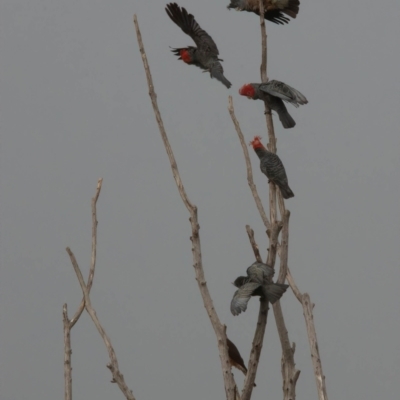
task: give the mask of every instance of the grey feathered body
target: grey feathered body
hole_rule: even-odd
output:
[[[279,157],[275,154],[269,151],[264,148],[258,148],[254,149],[260,160],[260,168],[263,173],[267,176],[269,180],[275,184],[280,188],[283,198],[287,199],[295,196],[288,184],[288,181],[285,169],[283,164]]]

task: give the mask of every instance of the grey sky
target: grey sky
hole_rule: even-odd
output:
[[[247,184],[241,148],[227,110],[227,98],[230,93],[247,141],[257,134],[266,137],[262,102],[253,102],[237,94],[241,84],[259,81],[260,35],[256,16],[227,10],[228,0],[180,1],[217,42],[227,78],[234,84],[231,91],[196,68],[177,61],[168,48],[190,45],[192,40],[170,21],[164,10],[166,1],[116,1],[4,0],[0,3],[1,102],[0,175],[1,270],[0,283],[0,396],[2,400],[54,399],[63,397],[62,303],[67,302],[72,315],[80,300],[80,289],[64,247],[71,246],[86,276],[90,259],[91,227],[90,203],[99,177],[105,178],[98,206],[98,264],[92,295],[93,304],[115,347],[122,371],[137,399],[225,398],[215,337],[202,304],[192,266],[188,214],[179,198],[151,107],[131,17],[137,13],[164,121],[190,199],[198,206],[205,274],[218,314],[228,328],[228,333],[247,362],[259,303],[252,299],[245,314],[233,318],[228,307],[235,288],[230,283],[254,260],[244,227],[251,224],[265,256],[266,236]],[[395,399],[400,391],[399,362],[400,303],[398,298],[400,221],[399,214],[399,126],[400,2],[396,1],[302,1],[298,18],[284,27],[268,23],[268,77],[286,82],[306,95],[310,103],[297,109],[287,106],[298,125],[287,131],[275,122],[278,152],[285,165],[295,197],[286,203],[291,212],[289,264],[301,290],[309,292],[315,305],[314,314],[329,398],[334,399]],[[89,317],[85,313],[72,332],[74,399],[122,399],[117,387],[110,383],[107,352]],[[317,398],[302,310],[290,292],[281,300],[291,340],[297,343],[295,361],[301,372],[297,387],[298,399]],[[253,399],[281,398],[280,346],[271,312]],[[257,187],[267,205],[267,187],[255,156],[251,153]],[[233,371],[240,382],[242,373]]]

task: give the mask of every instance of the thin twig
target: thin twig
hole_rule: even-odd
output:
[[[101,190],[103,180],[101,177],[98,181],[95,195],[92,199],[91,203],[92,219],[92,246],[91,265],[87,282],[87,286],[89,293],[91,289],[93,281],[95,270],[96,263],[97,233],[97,227],[98,223],[97,218],[97,212],[96,207],[97,203]],[[85,306],[83,298],[73,318],[70,321],[70,330],[74,326],[80,317],[83,311]]]
[[[77,277],[83,293],[85,304],[85,308],[90,316],[103,340],[109,354],[110,362],[107,366],[111,371],[113,378],[112,382],[118,383],[117,384],[127,400],[136,400],[132,392],[126,384],[123,376],[119,370],[118,361],[110,339],[106,333],[99,320],[94,309],[92,307],[88,289],[84,281],[81,271],[74,255],[68,246],[66,250],[69,256]]]
[[[259,251],[259,248],[255,240],[254,236],[254,232],[252,228],[248,225],[246,225],[246,229],[255,257],[257,261],[258,262],[262,263],[263,262]]]
[[[254,183],[251,163],[249,154],[247,146],[242,132],[234,111],[232,96],[229,96],[228,100],[229,104],[228,109],[232,120],[234,125],[242,147],[245,159],[247,172],[247,180],[258,210],[262,219],[267,230],[269,230],[271,227],[270,223],[266,214],[262,203],[257,191],[256,185]]]
[[[287,273],[286,278],[295,296],[302,305],[305,320],[311,355],[319,400],[328,400],[324,374],[323,373],[317,338],[313,316],[313,312],[312,312],[314,305],[312,304],[308,293],[302,294],[298,288],[288,267],[287,268]],[[282,254],[283,247],[279,245],[278,253]]]
[[[216,312],[205,280],[203,268],[199,231],[200,227],[198,223],[197,207],[190,202],[187,195],[180,177],[176,161],[165,130],[157,102],[157,97],[155,92],[151,74],[140,31],[136,15],[134,15],[134,23],[139,47],[146,74],[150,97],[155,115],[164,144],[170,163],[173,175],[181,198],[189,212],[192,231],[191,241],[192,241],[193,264],[197,281],[204,305],[206,309],[217,338],[227,400],[234,400],[236,384],[233,375],[232,375],[226,340],[226,326],[222,325]]]
[[[264,0],[259,0],[260,16],[261,38],[262,54],[262,60],[260,68],[260,72],[262,83],[264,83],[268,81],[267,72],[267,39],[265,21],[265,17]]]
[[[264,83],[268,82],[267,67],[267,37],[265,21],[264,14],[264,0],[259,0],[260,14],[261,41],[262,53],[262,57],[260,69],[261,80],[263,84]],[[267,128],[268,132],[269,142],[267,147],[271,152],[276,153],[276,138],[274,133],[274,129],[271,110],[267,102],[264,102],[265,106],[265,111]]]
[[[302,295],[296,284],[289,268],[288,266],[287,268],[287,275],[286,277],[289,284],[295,296],[301,304],[302,300]]]
[[[63,309],[64,342],[64,373],[65,395],[65,400],[72,400],[72,373],[71,356],[72,352],[71,347],[71,341],[70,334],[72,329],[81,316],[85,306],[85,300],[83,298],[75,314],[72,319],[69,319],[67,311],[67,304],[64,304]],[[92,213],[92,251],[91,264],[87,283],[88,293],[91,289],[94,276],[96,261],[97,233],[97,223],[98,225],[96,206],[100,193],[103,179],[101,177],[98,181],[95,195],[92,199],[91,205]]]
[[[319,399],[320,400],[328,400],[325,382],[325,377],[323,373],[316,333],[313,317],[313,311],[314,304],[312,304],[308,293],[304,293],[302,297],[302,303],[306,325],[309,342],[311,353],[311,357],[313,365]]]
[[[71,325],[68,316],[67,308],[67,304],[63,304],[63,316],[64,338],[64,373],[65,395],[65,400],[72,400],[72,377],[71,356],[72,352],[71,347],[71,339],[70,335],[71,331]]]
[[[135,28],[140,51],[146,74],[147,81],[149,89],[149,94],[152,104],[156,119],[167,154],[169,158],[170,163],[174,179],[178,187],[179,193],[185,205],[189,212],[191,212],[195,206],[190,202],[185,190],[179,174],[176,161],[170,144],[167,136],[158,106],[157,101],[157,96],[155,92],[151,74],[141,35],[138,24],[137,18],[135,13],[134,20]]]

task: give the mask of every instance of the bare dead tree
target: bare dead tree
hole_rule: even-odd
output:
[[[241,395],[239,392],[232,373],[227,344],[226,327],[219,319],[206,283],[203,268],[197,208],[189,199],[180,176],[177,164],[167,136],[158,106],[151,74],[136,15],[134,15],[134,23],[140,51],[147,79],[149,94],[162,139],[167,153],[175,182],[180,196],[190,215],[193,265],[198,286],[207,312],[216,335],[227,400],[249,400],[251,397],[260,357],[266,328],[268,312],[268,301],[261,297],[259,313],[248,364],[248,370]],[[282,283],[287,279],[293,292],[303,307],[317,387],[320,400],[328,400],[319,352],[312,311],[313,305],[308,294],[301,294],[295,283],[288,267],[288,249],[290,212],[285,207],[283,197],[272,182],[269,185],[269,218],[268,218],[254,182],[249,153],[238,121],[235,115],[232,99],[229,95],[229,111],[243,149],[247,172],[247,180],[261,218],[266,228],[269,244],[266,263],[274,268],[277,254],[281,260],[277,282]],[[97,223],[96,206],[102,184],[102,178],[98,182],[96,193],[92,200],[92,251],[91,264],[87,282],[86,284],[76,259],[70,248],[66,249],[82,290],[83,298],[74,316],[70,320],[68,316],[67,303],[63,307],[65,400],[72,400],[71,331],[85,309],[91,318],[103,340],[111,362],[107,365],[113,376],[112,382],[116,383],[127,400],[136,400],[132,392],[127,385],[119,369],[117,357],[110,340],[99,320],[90,300],[90,291],[93,283],[96,261],[97,235]],[[294,360],[295,344],[290,344],[288,333],[279,300],[273,306],[274,315],[282,349],[283,400],[296,400],[296,384],[301,371],[296,369]],[[262,55],[260,70],[262,82],[267,82],[267,38],[265,25],[263,0],[260,0],[260,16]],[[265,110],[268,139],[267,148],[276,154],[276,140],[270,107],[265,101]],[[246,229],[256,260],[263,262],[254,236],[254,232],[247,224]]]

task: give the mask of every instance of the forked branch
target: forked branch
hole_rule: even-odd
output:
[[[217,338],[227,400],[235,400],[236,384],[232,375],[226,340],[226,328],[220,321],[215,309],[205,280],[203,268],[199,231],[200,227],[198,223],[197,211],[197,207],[190,202],[185,190],[180,176],[175,158],[166,133],[158,106],[157,99],[148,62],[143,43],[136,15],[134,15],[134,23],[139,47],[146,75],[149,90],[149,94],[162,139],[169,159],[173,175],[180,195],[190,215],[190,220],[192,232],[191,238],[192,244],[193,264],[197,281],[204,305],[206,309]]]
[[[85,283],[81,271],[74,255],[68,246],[66,250],[69,256],[80,285],[82,290],[85,304],[85,308],[90,316],[103,340],[109,354],[110,362],[107,366],[111,371],[113,378],[112,382],[117,384],[127,400],[136,400],[132,392],[126,384],[124,378],[119,369],[118,362],[114,349],[109,338],[101,324],[92,306],[87,285]]]
[[[95,270],[96,263],[97,241],[97,227],[98,223],[97,218],[97,212],[96,208],[98,199],[100,194],[103,180],[101,177],[98,181],[95,195],[91,201],[92,223],[92,239],[91,260],[91,264],[88,277],[87,284],[88,291],[90,292],[92,286]],[[70,328],[72,328],[80,317],[84,309],[84,298],[83,298],[75,314],[71,319],[70,324],[71,324]]]
[[[71,347],[71,340],[70,333],[73,327],[79,319],[85,307],[85,302],[83,298],[75,314],[71,320],[68,318],[67,304],[64,304],[63,309],[64,346],[64,366],[65,400],[72,400],[72,375],[71,356],[72,352]],[[92,249],[91,264],[87,283],[88,291],[89,293],[91,288],[94,276],[96,261],[97,233],[97,213],[96,209],[97,201],[99,197],[102,185],[102,177],[98,181],[95,195],[92,199],[91,203],[92,219]]]
[[[255,240],[254,236],[254,232],[252,228],[248,225],[246,225],[246,229],[249,239],[251,245],[253,250],[256,261],[261,263],[263,262],[260,254],[258,245]]]

